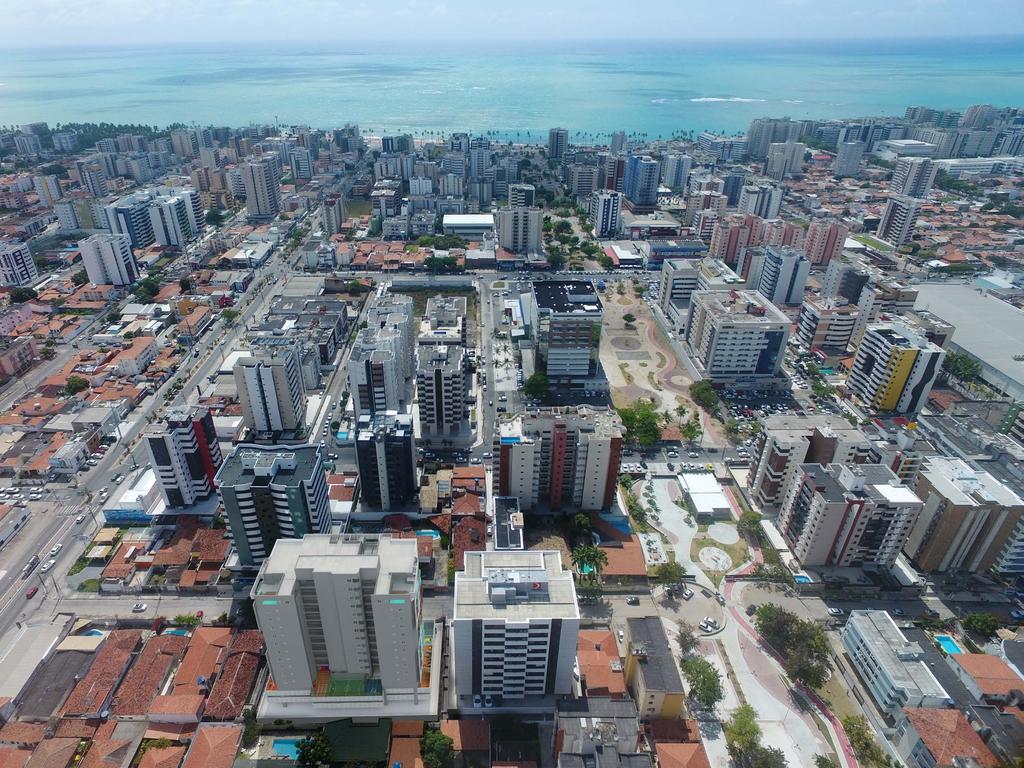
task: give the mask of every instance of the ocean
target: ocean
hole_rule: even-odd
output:
[[[381,43],[368,46],[175,46],[137,48],[0,50],[0,124],[83,122],[140,123],[161,126],[174,122],[232,126],[273,122],[329,128],[352,122],[375,134],[405,131],[428,137],[456,130],[487,133],[500,140],[545,140],[548,127],[566,126],[577,143],[599,142],[618,129],[652,139],[689,131],[743,132],[754,117],[832,118],[902,114],[909,104],[958,109],[973,104],[1024,105],[1024,39],[761,43],[757,42],[595,43],[478,47],[457,43]]]

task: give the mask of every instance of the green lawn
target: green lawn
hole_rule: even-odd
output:
[[[892,245],[866,234],[853,234],[852,238],[861,243],[881,251],[891,252],[893,249]]]

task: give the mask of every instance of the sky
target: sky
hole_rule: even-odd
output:
[[[106,47],[161,43],[222,43],[256,41],[299,43],[358,43],[385,46],[398,42],[452,40],[468,45],[509,44],[524,41],[748,39],[764,40],[1003,36],[1024,35],[1024,0],[727,0],[388,0],[34,0],[5,5],[1,47],[30,47],[56,45]],[[409,50],[410,55],[429,55],[429,47]]]

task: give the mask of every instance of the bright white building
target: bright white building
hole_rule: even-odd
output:
[[[7,286],[28,286],[38,278],[38,271],[27,243],[19,241],[0,241],[0,284]]]
[[[130,286],[139,278],[139,270],[127,235],[119,234],[95,234],[79,242],[81,256],[90,282],[96,285]]]

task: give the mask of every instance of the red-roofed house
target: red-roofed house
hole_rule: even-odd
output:
[[[982,653],[951,654],[947,660],[954,672],[965,686],[977,700],[992,704],[1006,703],[1014,691],[1024,692],[1024,680],[1002,658]]]
[[[255,682],[261,661],[264,648],[262,633],[255,630],[236,632],[208,698],[205,714],[205,718],[217,720],[232,720],[240,716]]]
[[[962,761],[953,762],[958,758],[970,758],[983,768],[995,768],[999,762],[961,712],[954,709],[924,708],[904,708],[904,717],[897,726],[895,742],[897,750],[906,760],[909,765],[926,765],[938,768],[951,768],[955,765],[964,765]]]
[[[127,765],[133,756],[137,747],[134,741],[119,739],[103,739],[97,738],[92,741],[84,758],[79,765],[79,768],[121,768]]]
[[[33,751],[29,761],[25,764],[25,768],[66,768],[72,761],[79,749],[80,740],[72,738],[55,738],[42,741]]]
[[[667,742],[657,744],[655,748],[658,759],[659,768],[712,768],[702,742]]]
[[[177,634],[165,634],[153,638],[147,642],[118,689],[111,703],[111,713],[120,718],[143,718],[162,688],[174,663],[182,656],[188,643],[188,638]]]
[[[0,747],[0,768],[23,768],[32,754],[31,750],[12,747]]]
[[[170,747],[156,747],[148,749],[139,763],[137,768],[178,768],[186,752],[186,748],[182,746],[172,746]]]
[[[185,758],[182,768],[231,768],[236,756],[243,730],[241,726],[228,724],[204,724],[198,729]]]
[[[199,627],[193,632],[183,659],[174,676],[172,694],[200,694],[199,678],[203,678],[207,687],[217,671],[231,641],[231,628],[211,627]]]
[[[131,663],[132,654],[140,641],[140,632],[132,630],[116,630],[111,632],[100,647],[86,676],[79,681],[65,702],[61,714],[65,716],[93,718],[98,717],[108,708],[115,689]]]
[[[490,746],[490,722],[482,719],[466,719],[462,720],[443,720],[440,724],[440,729],[442,733],[452,739],[458,765],[485,765],[489,764]]]
[[[46,723],[32,723],[16,721],[9,721],[0,730],[0,745],[26,748],[33,747],[45,738]]]
[[[593,630],[581,630],[578,635],[577,658],[583,690],[587,696],[602,696],[614,698],[626,698],[626,685],[615,639],[611,630],[597,629]]]

